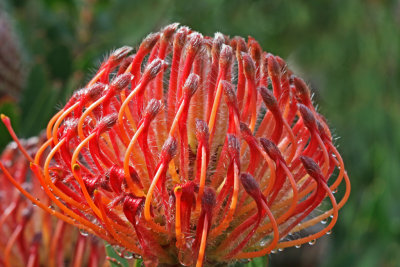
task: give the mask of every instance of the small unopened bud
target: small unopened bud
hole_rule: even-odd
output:
[[[160,101],[156,99],[151,99],[148,104],[146,108],[144,117],[149,118],[151,122],[152,119],[153,120],[161,109],[162,107],[161,101]]]
[[[133,48],[129,46],[123,46],[123,47],[116,49],[112,54],[110,58],[112,58],[112,60],[116,61],[115,63],[117,64],[130,53],[132,52]]]
[[[244,137],[253,136],[252,132],[246,124],[242,122],[240,122],[240,129],[241,133]]]
[[[316,129],[317,125],[316,126],[316,121],[314,116],[310,109],[306,107],[306,106],[302,104],[298,104],[298,108],[299,110],[305,126],[310,129]]]
[[[271,159],[275,161],[279,160],[283,162],[284,162],[283,156],[282,155],[279,149],[276,145],[275,143],[268,139],[264,138],[260,138],[260,142],[264,149],[271,158]]]
[[[245,41],[244,38],[243,38],[239,36],[236,36],[232,39],[231,44],[231,45],[235,51],[243,52],[247,52],[247,46]]]
[[[262,52],[261,46],[259,44],[255,39],[251,37],[251,39],[249,36],[249,52],[251,56],[255,61],[259,62],[261,60]]]
[[[129,73],[124,73],[126,74],[122,74],[113,79],[113,80],[110,85],[110,87],[117,90],[118,91],[120,91],[127,87],[130,83],[133,78],[133,76]]]
[[[242,53],[243,67],[244,73],[247,79],[253,79],[255,78],[255,74],[256,68],[255,64],[253,60],[250,56],[250,55],[246,53]]]
[[[187,93],[189,97],[193,96],[193,95],[196,91],[198,88],[200,79],[199,75],[192,73],[191,73],[187,79],[184,85],[184,89],[183,89],[185,93]]]
[[[151,33],[143,40],[140,46],[139,50],[144,50],[147,54],[152,49],[159,39],[160,37],[160,33]]]
[[[281,73],[281,68],[279,64],[273,55],[269,55],[268,58],[268,71],[271,77],[272,76],[280,77]]]
[[[100,133],[102,133],[111,129],[115,124],[118,118],[118,114],[117,113],[113,113],[113,114],[108,115],[103,118],[102,119],[99,123],[95,129],[97,131]]]
[[[143,80],[150,81],[150,80],[155,78],[160,72],[160,71],[165,69],[167,67],[167,63],[164,61],[158,58],[156,58],[151,62],[149,63],[144,72],[143,76]]]
[[[252,175],[248,173],[241,173],[240,178],[240,180],[245,190],[248,194],[254,198],[255,198],[261,194],[260,188],[259,185]]]
[[[178,47],[182,48],[185,44],[188,32],[189,32],[189,29],[186,27],[183,27],[179,28],[175,35],[174,40],[174,47]]]
[[[224,67],[229,66],[232,64],[233,58],[233,51],[231,47],[227,45],[223,44],[222,47],[220,55],[220,62],[219,60],[220,65]]]
[[[299,157],[305,169],[310,176],[317,179],[323,178],[323,175],[321,170],[317,163],[311,158],[303,155]]]
[[[209,138],[209,129],[207,124],[205,121],[198,119],[196,119],[196,136],[199,141],[207,141]]]
[[[228,143],[228,152],[233,160],[238,161],[240,157],[240,143],[238,139],[235,135],[229,134],[227,135]]]
[[[222,81],[221,82],[225,98],[228,105],[232,105],[236,107],[237,105],[237,99],[236,94],[234,88],[234,86],[230,83],[224,80]]]
[[[297,97],[298,95],[299,99],[303,104],[308,105],[310,100],[310,90],[309,88],[303,80],[297,77],[294,77],[293,81],[297,92]]]
[[[211,53],[213,57],[214,58],[215,58],[219,57],[222,46],[223,45],[225,40],[223,35],[221,33],[217,32],[216,34],[215,32],[214,38],[212,42],[212,46]]]
[[[101,83],[96,83],[94,84],[88,88],[87,87],[86,93],[87,97],[91,100],[94,100],[98,98],[102,93],[105,90],[106,86],[105,84]]]
[[[167,26],[162,29],[162,39],[168,41],[172,38],[176,30],[179,25],[179,23],[174,23]]]
[[[203,37],[200,33],[194,32],[189,35],[188,53],[192,53],[196,54],[200,49],[203,43]]]
[[[263,100],[263,101],[267,107],[267,108],[271,109],[276,108],[278,104],[276,99],[273,94],[270,90],[263,86],[260,86],[259,89],[258,89]]]
[[[203,210],[206,211],[211,212],[213,208],[216,204],[216,194],[214,190],[210,187],[205,187],[204,190],[202,198],[202,202],[201,205]]]
[[[163,158],[168,162],[176,155],[177,151],[177,142],[175,138],[171,137],[169,137],[165,142],[162,148],[162,152],[161,153]]]

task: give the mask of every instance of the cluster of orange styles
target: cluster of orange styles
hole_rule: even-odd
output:
[[[350,184],[342,158],[333,144],[331,133],[324,117],[317,112],[312,103],[309,88],[303,80],[295,76],[282,59],[264,51],[254,38],[229,37],[217,32],[213,38],[204,36],[188,28],[173,24],[146,37],[134,53],[132,47],[123,47],[114,51],[102,64],[88,85],[75,92],[65,105],[48,123],[46,141],[31,160],[31,169],[55,208],[50,208],[20,186],[19,190],[37,205],[62,220],[142,258],[145,266],[208,266],[266,255],[272,251],[311,242],[329,232],[337,221],[339,209],[347,202],[350,191]],[[304,235],[300,232],[324,221],[322,230]],[[14,136],[9,120],[3,115],[2,120]],[[0,165],[9,180],[17,185],[4,166]]]
[[[81,266],[96,267],[106,261],[104,244],[96,237],[87,238],[79,233],[78,229],[69,225],[62,220],[58,220],[38,207],[34,206],[31,201],[23,197],[17,189],[4,177],[4,173],[0,173],[0,266],[11,267],[32,267],[47,266],[51,267],[64,266],[69,262],[74,266]],[[0,157],[1,162],[6,166],[8,171],[19,185],[41,199],[46,205],[51,205],[51,201],[42,190],[39,182],[31,177],[32,173],[29,168],[29,163],[25,157],[18,148],[14,141],[5,148]],[[29,155],[34,154],[43,142],[43,138],[34,137],[27,140],[19,140]]]

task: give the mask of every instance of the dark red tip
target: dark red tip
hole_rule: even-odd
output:
[[[175,35],[174,40],[174,46],[180,47],[182,48],[185,44],[188,32],[189,32],[189,29],[186,27],[183,27],[179,28]]]
[[[150,119],[151,122],[156,116],[161,109],[162,107],[161,101],[160,101],[156,99],[151,99],[148,104],[146,108],[144,117]]]
[[[246,124],[242,122],[240,122],[240,130],[242,135],[245,136],[253,136],[252,132]]]
[[[254,198],[261,193],[259,185],[252,175],[248,173],[241,173],[240,178],[240,180],[245,190],[248,194]]]
[[[96,83],[91,86],[87,88],[86,93],[87,96],[90,100],[94,100],[98,98],[102,93],[105,90],[106,86],[105,84],[101,83]]]
[[[262,52],[261,46],[259,44],[254,38],[249,38],[249,52],[253,59],[257,61],[258,63],[261,60]]]
[[[183,89],[185,93],[187,93],[189,97],[193,96],[193,95],[196,91],[198,88],[200,79],[199,75],[192,73],[191,73],[187,79],[184,85],[184,89]]]
[[[133,76],[129,73],[125,73],[127,74],[122,74],[113,79],[113,80],[110,85],[110,87],[115,89],[119,91],[120,91],[127,87],[130,83],[133,78]]]
[[[235,135],[229,134],[227,135],[228,143],[228,153],[230,154],[231,158],[237,161],[239,160],[240,156],[240,143],[238,139]]]
[[[113,113],[113,114],[108,115],[101,119],[101,120],[98,125],[95,129],[95,131],[97,131],[100,133],[102,133],[111,129],[115,124],[118,118],[118,114],[117,113]]]
[[[243,67],[244,73],[247,79],[253,79],[255,78],[255,74],[256,68],[255,64],[253,60],[248,53],[242,53]]]
[[[272,92],[270,90],[263,86],[260,86],[258,89],[263,100],[263,101],[267,107],[267,108],[271,109],[276,108],[278,104],[276,99]]]
[[[133,48],[129,46],[124,46],[122,47],[117,49],[112,53],[111,58],[119,62],[124,58],[130,53],[132,52]]]
[[[194,32],[189,35],[188,53],[197,53],[202,46],[203,42],[203,37],[200,33]]]
[[[211,53],[214,58],[215,58],[219,57],[221,49],[222,49],[222,45],[224,44],[225,40],[223,34],[217,32],[216,34],[215,32],[214,38],[212,42],[212,46]]]
[[[147,53],[151,52],[150,51],[154,46],[156,44],[160,37],[160,33],[152,33],[148,35],[142,42],[139,49],[142,50],[143,50]]]
[[[284,162],[283,156],[282,155],[279,149],[276,145],[275,143],[268,139],[264,138],[260,138],[260,142],[264,149],[271,158],[275,161],[279,160],[283,162]]]
[[[162,36],[161,38],[167,41],[171,40],[172,37],[179,25],[179,23],[175,23],[168,25],[162,29]]]
[[[177,142],[173,137],[169,137],[165,142],[162,149],[162,155],[168,159],[169,159],[168,162],[176,155],[177,151]]]
[[[205,121],[198,119],[196,119],[196,136],[199,141],[208,141],[209,137],[209,129],[207,124]]]
[[[205,187],[204,190],[202,198],[202,203],[201,203],[203,211],[212,211],[212,210],[216,203],[216,194],[213,188],[209,187]]]
[[[233,51],[231,47],[227,45],[223,44],[221,50],[220,59],[219,64],[223,66],[228,66],[232,63],[233,59]]]
[[[226,100],[226,101],[229,105],[233,105],[236,106],[237,100],[237,99],[234,86],[229,82],[225,80],[222,80],[221,83],[222,87]]]
[[[143,80],[149,81],[150,80],[154,78],[159,74],[161,70],[163,70],[167,67],[167,63],[164,61],[158,58],[156,58],[151,62],[149,63],[144,72],[143,76]]]
[[[323,175],[321,170],[317,163],[311,158],[303,155],[299,157],[305,169],[310,176],[316,179],[323,179]]]
[[[273,55],[269,55],[268,58],[268,71],[270,75],[271,76],[275,76],[280,77],[281,73],[281,67],[280,65]]]
[[[310,90],[308,86],[306,84],[301,78],[295,77],[294,76],[293,80],[296,90],[301,100],[305,97],[307,97],[309,100],[310,94]],[[305,102],[304,104],[306,104]]]
[[[313,130],[317,127],[315,118],[313,114],[309,108],[302,104],[298,104],[298,108],[303,119],[305,125],[308,129]]]

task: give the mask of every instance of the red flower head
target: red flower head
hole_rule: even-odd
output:
[[[204,36],[187,28],[173,24],[145,38],[135,53],[131,47],[123,47],[113,52],[86,87],[75,92],[64,108],[51,119],[47,128],[47,141],[33,158],[32,168],[43,189],[61,212],[52,212],[61,219],[142,257],[147,266],[181,263],[185,266],[211,264],[261,256],[269,253],[273,250],[306,243],[322,236],[332,229],[338,217],[338,211],[348,199],[350,185],[341,157],[332,143],[331,133],[325,120],[315,109],[310,98],[310,91],[304,81],[294,75],[282,59],[262,50],[257,41],[250,37],[247,42],[241,37],[230,38],[219,33],[213,38]],[[321,231],[302,238],[296,233],[330,217],[330,221]],[[338,202],[332,193],[339,188],[346,192]],[[325,212],[314,212],[324,202]]]
[[[75,266],[98,266],[105,258],[105,250],[102,242],[95,237],[87,238],[83,235],[79,235],[79,231],[62,220],[55,220],[50,214],[33,205],[29,199],[23,198],[17,189],[5,178],[5,174],[0,172],[0,266],[27,266],[31,267],[48,266],[63,266],[69,261]],[[51,205],[50,200],[44,193],[39,182],[33,178],[29,166],[29,162],[18,149],[16,143],[10,143],[0,156],[1,160],[15,180],[17,187],[21,187],[42,200],[44,204]],[[29,155],[34,154],[43,142],[43,138],[33,138],[20,141]],[[49,209],[55,208],[49,205]]]

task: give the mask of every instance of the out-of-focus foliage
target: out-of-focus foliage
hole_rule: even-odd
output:
[[[84,85],[90,69],[97,65],[107,52],[124,44],[135,45],[148,33],[168,23],[178,21],[208,35],[218,31],[232,35],[251,35],[260,41],[263,48],[288,60],[292,69],[311,84],[317,102],[340,138],[336,141],[343,156],[352,182],[352,194],[348,203],[340,213],[339,221],[322,253],[309,253],[308,257],[322,256],[316,261],[319,266],[396,266],[400,263],[400,210],[398,206],[400,180],[400,1],[359,0],[337,1],[249,1],[227,0],[182,1],[164,0],[160,1],[52,0],[15,0],[0,5],[9,14],[20,38],[24,56],[27,81],[25,89],[19,103],[0,106],[1,111],[7,108],[17,112],[14,122],[21,136],[37,134],[56,110],[53,106],[64,102],[72,91]],[[276,266],[286,252],[270,256],[270,266]],[[6,135],[1,132],[1,140],[6,140]]]

